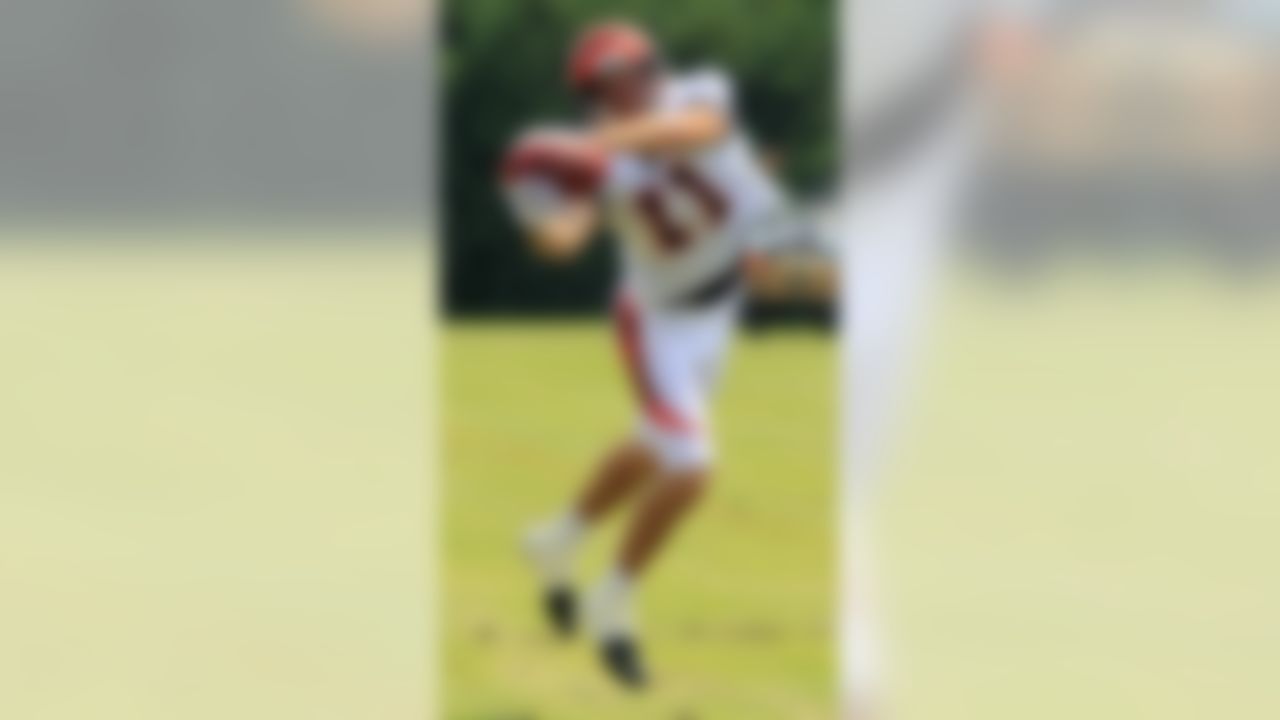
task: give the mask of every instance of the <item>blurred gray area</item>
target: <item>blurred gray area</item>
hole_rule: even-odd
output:
[[[396,47],[376,47],[351,41],[304,12],[301,3],[284,0],[8,0],[0,6],[0,216],[9,221],[109,216],[230,221],[266,218],[412,220],[420,216],[428,195],[425,147],[429,131],[425,40]]]
[[[1280,55],[1274,42],[1275,20],[1259,3],[1239,2],[1185,9],[1117,3],[1099,4],[1064,31],[1044,35],[1030,62],[994,92],[986,152],[972,186],[974,233],[993,257],[1017,263],[1041,263],[1046,257],[1084,250],[1121,260],[1186,250],[1234,268],[1251,269],[1280,262],[1280,144],[1275,129],[1280,119]]]

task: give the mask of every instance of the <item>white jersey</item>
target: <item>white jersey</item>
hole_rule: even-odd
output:
[[[724,74],[710,69],[665,78],[656,100],[658,113],[708,105],[726,112],[733,126],[728,136],[715,145],[678,156],[654,157],[628,153],[613,157],[605,186],[605,199],[613,229],[621,243],[626,288],[643,304],[656,307],[674,302],[721,276],[736,264],[749,242],[751,226],[765,222],[782,208],[782,195],[759,161],[752,144],[736,117],[733,86]]]

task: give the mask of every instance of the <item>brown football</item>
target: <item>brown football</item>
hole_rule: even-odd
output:
[[[607,166],[607,156],[601,147],[579,134],[563,131],[534,131],[523,135],[512,144],[505,156],[501,170],[502,181],[508,185],[527,179],[537,178],[551,182],[566,194],[573,196],[586,196],[598,192],[604,180]]]

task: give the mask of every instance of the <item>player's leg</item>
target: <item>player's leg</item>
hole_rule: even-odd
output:
[[[652,478],[657,466],[653,453],[644,443],[629,439],[620,444],[605,456],[570,505],[556,516],[534,527],[525,537],[525,550],[542,584],[545,611],[552,626],[563,635],[573,634],[577,624],[577,605],[573,579],[573,564],[582,541],[590,527],[606,517],[608,513],[634,494],[646,481]]]
[[[614,569],[595,587],[588,601],[588,614],[601,649],[606,667],[615,678],[628,687],[643,688],[648,682],[648,674],[631,616],[632,597],[644,574],[705,493],[711,474],[710,468],[693,468],[664,473],[655,484],[653,490],[637,508],[624,537]]]
[[[524,546],[542,585],[544,610],[552,626],[563,635],[572,634],[577,624],[577,603],[573,575],[573,562],[582,541],[590,527],[631,496],[653,476],[659,462],[650,444],[638,437],[623,442],[606,455],[569,506],[554,517],[534,527],[525,537]],[[621,294],[615,304],[613,317],[617,341],[632,384],[642,398],[648,393],[645,353],[649,343],[640,335],[644,332],[638,308],[628,296]]]
[[[631,496],[652,477],[658,467],[657,459],[647,445],[633,438],[628,438],[606,456],[594,474],[584,486],[574,504],[572,511],[584,524],[591,525],[601,520],[620,504]]]
[[[681,521],[700,501],[711,478],[711,469],[706,466],[664,473],[649,496],[638,506],[623,541],[618,558],[618,567],[630,578],[639,578],[658,554]]]
[[[706,399],[729,340],[734,315],[726,310],[679,318],[659,317],[639,318],[631,330],[637,334],[630,346],[638,360],[637,388],[642,391],[643,410],[642,437],[660,461],[662,467],[626,529],[614,568],[594,589],[588,601],[588,615],[608,669],[621,682],[632,687],[642,687],[648,680],[630,613],[631,598],[637,585],[705,493],[712,474],[712,449],[705,416]]]

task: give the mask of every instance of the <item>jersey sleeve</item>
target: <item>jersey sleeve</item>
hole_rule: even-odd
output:
[[[706,106],[714,108],[731,115],[735,113],[736,93],[732,79],[724,72],[715,68],[707,68],[691,72],[682,79],[680,85],[680,104],[687,107],[698,106]]]
[[[543,179],[531,177],[510,184],[505,187],[505,193],[508,206],[518,223],[525,227],[532,227],[548,219],[567,206],[568,201],[562,192],[551,183]]]

